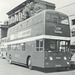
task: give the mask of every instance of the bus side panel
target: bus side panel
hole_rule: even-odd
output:
[[[32,65],[38,67],[44,68],[44,52],[35,52],[32,59]]]
[[[8,59],[9,59],[10,54],[11,56],[11,60],[14,62],[19,62],[20,64],[20,52],[22,51],[19,51],[15,50],[17,51],[12,50],[9,52]]]
[[[31,37],[45,34],[45,30],[44,26],[45,28],[44,17],[44,13],[40,13],[42,14],[39,14],[26,20],[21,23],[19,23],[16,25],[8,29],[8,41],[20,39],[22,39],[25,38],[23,39]]]
[[[35,52],[35,45],[34,41],[30,41],[32,42],[26,42],[25,45],[25,51],[21,51],[20,54],[20,61],[18,62],[26,64],[27,60],[28,55],[29,56],[32,58],[34,57],[32,57],[34,50]]]
[[[32,42],[27,42],[26,45],[26,51],[27,55],[24,56],[28,57],[26,56],[31,56],[32,64],[32,66],[40,67],[44,67],[44,52],[40,52],[36,51],[36,41],[30,41]],[[26,57],[25,59],[27,59]]]
[[[44,24],[45,23],[41,22],[35,25],[31,28],[31,36],[35,36],[35,37],[40,35],[44,35],[45,33],[44,28]]]
[[[11,56],[12,62],[13,60],[15,64],[16,62],[20,64],[20,63],[23,64],[28,64],[26,63],[27,61],[27,57],[30,56],[32,61],[32,66],[43,67],[44,67],[44,52],[42,51],[43,52],[39,51],[36,51],[36,41],[32,41],[30,42],[26,42],[25,45],[25,50],[23,51],[21,47],[20,50],[15,49],[15,50],[12,49],[8,51],[7,56],[8,54],[7,58],[8,56],[8,61],[9,59],[10,54]]]

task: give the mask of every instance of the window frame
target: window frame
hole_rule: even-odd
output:
[[[43,52],[44,50],[44,40],[42,39],[38,40],[36,40],[36,51],[39,52]],[[42,42],[42,47],[41,44],[41,40]],[[37,42],[38,42],[39,43],[37,43]],[[38,44],[38,47],[37,45]]]
[[[70,20],[72,21],[72,25],[75,25],[75,19]]]
[[[21,51],[26,51],[26,44],[25,43],[21,43]]]
[[[59,52],[69,52],[70,50],[69,46],[70,45],[68,41],[59,41]],[[60,51],[60,42],[65,42],[65,44],[62,44],[63,47],[62,47],[62,50]],[[67,44],[66,44],[67,43]],[[64,48],[65,48],[65,49]],[[62,51],[63,50],[63,51]]]

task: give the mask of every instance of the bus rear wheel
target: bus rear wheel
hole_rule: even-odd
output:
[[[9,58],[8,62],[11,64],[12,64],[12,60],[10,55]]]
[[[28,63],[27,64],[29,69],[32,70],[32,61],[30,56],[28,59]]]
[[[3,54],[2,52],[1,57],[3,60]]]

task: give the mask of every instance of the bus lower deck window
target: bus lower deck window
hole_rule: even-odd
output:
[[[37,40],[36,43],[36,51],[43,51],[43,40]]]

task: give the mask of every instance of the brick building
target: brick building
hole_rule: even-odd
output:
[[[7,38],[7,35],[8,25],[1,24],[0,27],[0,54],[1,56],[1,52],[2,40],[3,38]]]
[[[1,44],[1,39],[5,37],[7,37],[7,35],[8,25],[0,25],[0,42]]]

